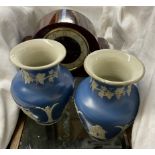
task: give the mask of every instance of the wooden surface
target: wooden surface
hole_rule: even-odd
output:
[[[21,137],[24,127],[25,121],[27,116],[21,111],[19,115],[19,118],[15,129],[12,137],[10,142],[8,146],[8,148],[13,149],[18,149],[18,148],[20,141]]]

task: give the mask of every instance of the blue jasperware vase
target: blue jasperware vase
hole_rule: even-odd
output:
[[[135,84],[138,81],[143,77],[144,73],[144,67],[142,63],[135,57],[124,52],[119,51],[115,50],[105,49],[103,50],[99,50],[94,52],[87,56],[85,60],[84,65],[86,72],[91,76],[84,79],[79,85],[75,93],[75,105],[76,109],[81,121],[89,135],[93,138],[97,140],[106,141],[113,139],[119,135],[126,129],[127,129],[134,120],[138,111],[139,103],[139,95],[138,90]]]
[[[30,40],[19,44],[11,50],[10,56],[11,62],[15,65],[20,69],[15,76],[12,82],[11,87],[11,93],[17,105],[21,108],[23,112],[38,123],[44,125],[49,125],[55,123],[60,118],[69,99],[72,94],[73,90],[73,78],[71,74],[67,69],[60,65],[60,63],[64,58],[66,54],[66,50],[63,45],[54,40],[42,39],[36,39]]]

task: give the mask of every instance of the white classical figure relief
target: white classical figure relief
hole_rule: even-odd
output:
[[[104,140],[106,139],[106,130],[105,130],[99,125],[98,124],[94,125],[93,125],[87,120],[86,119],[84,115],[81,111],[79,111],[76,105],[75,105],[77,112],[77,113],[81,115],[85,122],[87,126],[89,134],[94,137],[99,139]]]
[[[100,125],[93,125],[95,126],[91,126],[89,129],[89,134],[94,137],[100,139],[105,140],[106,138],[106,134],[105,136],[106,132]]]

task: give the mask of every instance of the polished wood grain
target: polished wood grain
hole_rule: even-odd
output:
[[[18,149],[18,148],[22,134],[24,127],[26,119],[26,118],[25,114],[21,111],[20,110],[19,118],[15,129],[12,137],[10,142],[8,146],[9,149]]]

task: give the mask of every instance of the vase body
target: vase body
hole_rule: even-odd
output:
[[[71,74],[67,69],[63,67],[58,63],[55,64],[47,67],[41,67],[39,66],[36,70],[36,67],[29,67],[25,68],[19,67],[21,68],[17,73],[12,81],[11,88],[11,93],[13,97],[13,98],[17,104],[26,115],[27,115],[38,123],[44,125],[49,125],[55,123],[60,118],[69,99],[72,94],[73,90],[73,78]],[[27,56],[23,56],[29,60],[32,58],[28,56]],[[55,48],[54,49],[56,53],[57,51],[57,44]],[[44,48],[42,54],[43,54],[47,53],[46,52]],[[36,41],[39,41],[42,43],[42,39]],[[33,39],[32,41],[27,41],[33,43]],[[53,44],[51,41],[48,43]],[[37,52],[34,54],[37,55]],[[41,54],[39,57],[42,56]],[[33,49],[35,48],[34,46]]]
[[[115,55],[114,51],[109,52],[111,50],[100,50],[100,52],[97,52],[91,55],[92,58],[86,58],[85,66],[87,73],[91,76],[86,78],[81,82],[76,91],[75,96],[75,105],[76,109],[81,121],[89,135],[95,139],[103,141],[111,140],[120,134],[132,124],[135,118],[138,111],[139,103],[139,95],[138,90],[133,81],[127,80],[122,76],[127,73],[117,74],[118,69],[123,65],[115,62],[110,65],[116,67],[114,71],[112,66],[111,68],[108,63],[112,63],[111,60],[114,54]],[[143,66],[139,65],[141,72],[138,76],[143,74]],[[125,70],[130,68],[127,67],[124,71],[129,72],[132,70]],[[117,60],[117,52],[115,59]],[[103,59],[101,58],[103,54]],[[106,55],[108,51],[109,53]],[[120,58],[119,54],[118,58]],[[104,58],[106,59],[104,62]],[[109,70],[113,70],[112,72]],[[93,61],[98,60],[95,62]],[[118,53],[121,54],[123,53]],[[133,68],[135,71],[134,67]],[[128,78],[129,74],[127,77]]]
[[[131,85],[122,87],[116,87],[98,83],[98,82],[93,79],[89,77],[82,81],[77,89],[75,98],[76,108],[82,122],[87,131],[90,135],[91,136],[99,140],[109,140],[113,138],[118,135],[121,131],[126,129],[133,121],[137,113],[139,105],[139,96],[137,88],[135,85]]]

